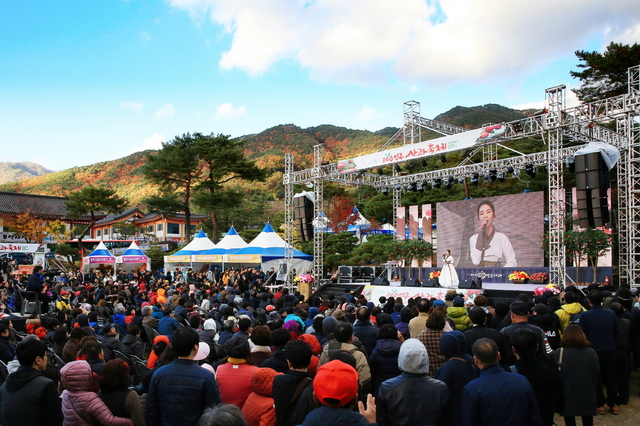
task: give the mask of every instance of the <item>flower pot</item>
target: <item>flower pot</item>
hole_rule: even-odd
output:
[[[526,280],[525,279],[521,279],[519,280],[511,280],[512,283],[517,284],[524,284]]]
[[[530,280],[531,283],[536,284],[545,284],[545,280],[532,280],[534,279]]]

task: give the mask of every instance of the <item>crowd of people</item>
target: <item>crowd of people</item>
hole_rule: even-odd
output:
[[[524,293],[509,304],[479,295],[471,299],[449,288],[444,300],[423,298],[370,300],[345,288],[344,295],[314,294],[307,298],[283,287],[272,293],[264,284],[269,276],[256,269],[199,272],[187,271],[118,273],[115,281],[94,270],[86,274],[47,274],[38,266],[23,284],[10,277],[3,285],[5,314],[20,303],[20,289],[38,293],[43,313],[30,315],[24,332],[16,332],[9,317],[0,320],[0,423],[4,425],[248,425],[253,426],[328,425],[552,425],[557,412],[567,425],[575,425],[578,416],[584,425],[593,424],[594,415],[617,414],[629,400],[630,369],[640,366],[640,310],[630,290],[622,287],[616,293],[594,286],[584,293],[572,286],[558,296],[551,292],[531,298]]]

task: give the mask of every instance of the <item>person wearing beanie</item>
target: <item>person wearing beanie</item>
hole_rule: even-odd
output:
[[[429,367],[429,358],[425,346],[417,339],[409,339],[402,343],[398,357],[398,368],[403,372],[398,376],[383,382],[379,389],[376,404],[377,420],[379,425],[408,425],[413,424],[436,425],[447,423],[447,412],[446,408],[449,402],[450,392],[445,383],[428,377]]]
[[[464,306],[464,298],[459,296],[454,298],[453,302],[453,306],[447,308],[447,317],[451,319],[455,323],[455,330],[464,332],[466,330],[471,327],[471,322],[467,314],[467,310]]]
[[[461,402],[463,389],[466,384],[479,377],[479,370],[475,364],[473,357],[466,353],[466,346],[465,335],[459,331],[452,331],[442,335],[440,342],[440,350],[447,360],[444,365],[436,371],[434,378],[443,381],[449,389],[450,393],[450,407],[461,407]],[[461,414],[460,410],[454,409],[451,413],[451,424],[456,425],[461,424]]]
[[[339,360],[333,360],[320,367],[313,383],[313,390],[314,398],[321,406],[308,414],[305,418],[303,426],[334,426],[343,425],[364,426],[376,423],[374,398],[368,394],[366,411],[362,402],[357,403],[358,389],[358,373],[353,367]],[[359,412],[352,411],[358,404]],[[337,376],[341,380],[336,380]]]
[[[252,391],[252,387],[251,383],[253,373],[259,368],[247,363],[251,355],[249,341],[242,337],[233,337],[224,344],[224,349],[227,356],[227,361],[219,366],[216,373],[216,378],[218,382],[221,398],[224,403],[228,403],[236,406],[242,409],[246,400]]]
[[[274,404],[273,391],[274,378],[281,374],[269,368],[259,368],[252,373],[251,382],[252,392],[247,399],[242,409],[244,415],[248,426],[276,426],[276,413]]]
[[[333,333],[335,328],[338,324],[338,320],[332,316],[330,316],[323,319],[322,324],[322,330],[325,337],[320,343],[323,346],[330,340],[334,339]]]

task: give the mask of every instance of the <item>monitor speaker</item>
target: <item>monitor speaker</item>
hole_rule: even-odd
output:
[[[435,279],[424,279],[422,283],[422,287],[439,287],[438,281]]]
[[[342,277],[350,277],[352,276],[351,271],[351,267],[349,266],[341,266],[339,269],[339,276]]]
[[[307,196],[293,197],[295,224],[299,242],[300,241],[310,241],[313,237],[314,230],[312,221],[314,216],[314,203]]]
[[[409,287],[420,287],[420,281],[416,279],[404,279],[402,282],[402,286]]]
[[[390,284],[388,280],[386,278],[382,277],[377,277],[373,279],[372,280],[371,284],[374,285],[378,285],[389,286]]]
[[[472,289],[476,288],[476,283],[475,281],[467,280],[461,280],[459,283],[458,288],[463,289]]]
[[[374,268],[370,266],[363,266],[365,267],[361,267],[361,276],[364,278],[368,277],[372,277],[374,274]]]

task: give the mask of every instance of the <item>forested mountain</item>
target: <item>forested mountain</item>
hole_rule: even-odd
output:
[[[0,184],[10,182],[18,181],[31,178],[35,176],[39,176],[51,173],[54,171],[47,169],[39,164],[31,162],[0,162]]]

